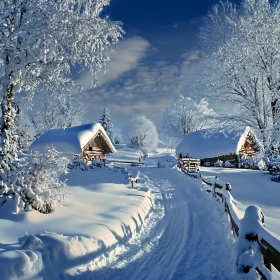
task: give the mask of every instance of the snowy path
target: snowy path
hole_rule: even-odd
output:
[[[196,180],[192,179],[174,169],[158,168],[141,168],[141,172],[144,172],[158,187],[162,195],[162,199],[158,202],[163,204],[165,209],[165,215],[153,230],[147,234],[141,242],[140,246],[133,247],[116,260],[116,262],[98,271],[90,271],[71,277],[65,277],[69,279],[143,279],[147,280],[158,279],[240,279],[237,274],[235,264],[235,253],[229,237],[229,228],[222,211],[218,204],[206,193],[201,191]],[[153,246],[152,250],[146,249]],[[139,258],[136,257],[140,254]]]

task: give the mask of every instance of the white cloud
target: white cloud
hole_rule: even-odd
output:
[[[107,73],[98,73],[97,77],[98,83],[98,87],[118,79],[125,73],[135,68],[147,52],[150,46],[149,42],[141,37],[132,37],[134,38],[125,39],[121,41],[114,47],[114,51],[110,57],[110,61],[107,66]],[[92,77],[90,73],[86,72],[79,80],[79,83],[86,89],[91,88]]]
[[[140,63],[125,75],[119,76],[118,80],[111,83],[106,83],[100,86],[81,93],[80,99],[89,107],[89,119],[86,121],[97,121],[103,108],[104,104],[108,105],[113,117],[112,119],[117,127],[126,122],[133,116],[141,115],[145,115],[159,125],[161,120],[164,109],[180,94],[191,96],[197,95],[193,89],[190,89],[190,84],[194,83],[191,76],[193,69],[205,59],[201,51],[193,50],[182,55],[180,61],[172,64],[166,61],[160,61],[153,63]]]

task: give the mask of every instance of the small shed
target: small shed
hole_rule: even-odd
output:
[[[30,149],[36,151],[40,152],[44,152],[47,146],[54,147],[57,151],[62,153],[66,156],[77,156],[82,159],[86,162],[90,161],[95,158],[105,161],[106,157],[106,154],[116,152],[115,148],[107,134],[103,128],[99,123],[93,123],[62,129],[53,129],[48,131],[43,134],[31,144]]]
[[[237,166],[238,159],[238,155],[246,155],[251,156],[260,151],[260,147],[256,136],[252,130],[248,127],[243,131],[245,132],[238,136],[236,133],[226,133],[220,132],[210,133],[206,130],[202,130],[198,131],[188,134],[178,146],[176,150],[177,155],[181,154],[183,158],[184,157],[188,157],[201,159],[202,164],[206,162],[214,163],[219,159],[223,161],[229,161]]]

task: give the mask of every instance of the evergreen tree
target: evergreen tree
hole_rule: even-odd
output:
[[[107,106],[106,105],[101,116],[99,120],[99,122],[102,126],[108,135],[111,140],[113,141],[113,135],[112,131],[113,125],[111,121],[110,112]]]

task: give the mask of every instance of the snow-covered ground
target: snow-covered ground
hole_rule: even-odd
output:
[[[0,208],[0,279],[143,279],[147,280],[158,279],[255,279],[250,275],[245,275],[236,269],[236,255],[235,242],[230,233],[230,227],[220,204],[201,188],[199,181],[185,175],[176,168],[176,161],[168,154],[156,154],[146,159],[144,165],[137,167],[126,166],[127,171],[134,176],[138,175],[139,179],[135,189],[131,189],[126,173],[115,165],[109,163],[109,168],[85,171],[71,170],[66,177],[72,196],[67,199],[65,206],[45,215],[34,211],[20,214],[12,214],[8,203]],[[279,211],[276,197],[279,193],[273,188],[279,184],[269,181],[269,177],[257,172],[256,185],[262,182],[269,185],[269,193],[273,192],[270,204],[268,196],[263,203],[260,195],[250,195],[251,191],[243,191],[235,186],[234,175],[237,183],[245,182],[253,173],[245,170],[237,171],[225,169],[202,168],[205,175],[217,174],[222,180],[231,182],[233,187],[233,196],[238,200],[241,211],[249,204],[256,204],[264,209],[267,227],[272,230],[276,230],[277,215]],[[137,161],[141,151],[120,146],[113,157],[120,160]],[[266,188],[262,188],[263,198],[267,195]]]
[[[266,227],[280,238],[280,184],[276,182],[271,181],[271,177],[268,172],[252,170],[242,169],[221,168],[209,167],[201,167],[201,174],[208,176],[218,176],[218,178],[225,182],[229,182],[232,187],[232,195],[237,202],[238,208],[244,211],[247,206],[256,205],[260,207],[264,214]]]
[[[78,271],[97,268],[107,264],[113,258],[126,249],[121,246],[129,240],[137,238],[143,228],[144,223],[149,221],[148,214],[152,217],[155,194],[150,194],[154,186],[143,180],[140,173],[140,182],[136,189],[132,189],[126,175],[117,170],[101,169],[96,171],[89,171],[73,170],[66,176],[72,197],[68,198],[64,206],[57,209],[52,213],[46,215],[33,211],[27,213],[13,214],[8,203],[4,204],[0,209],[0,279],[26,279],[33,278],[56,279],[65,274],[74,274]]]
[[[107,158],[108,161],[124,161],[139,162],[139,159],[142,155],[143,157],[143,153],[140,149],[130,148],[125,145],[125,144],[121,144],[119,145],[115,145],[116,149],[117,149],[117,153],[108,155]]]

